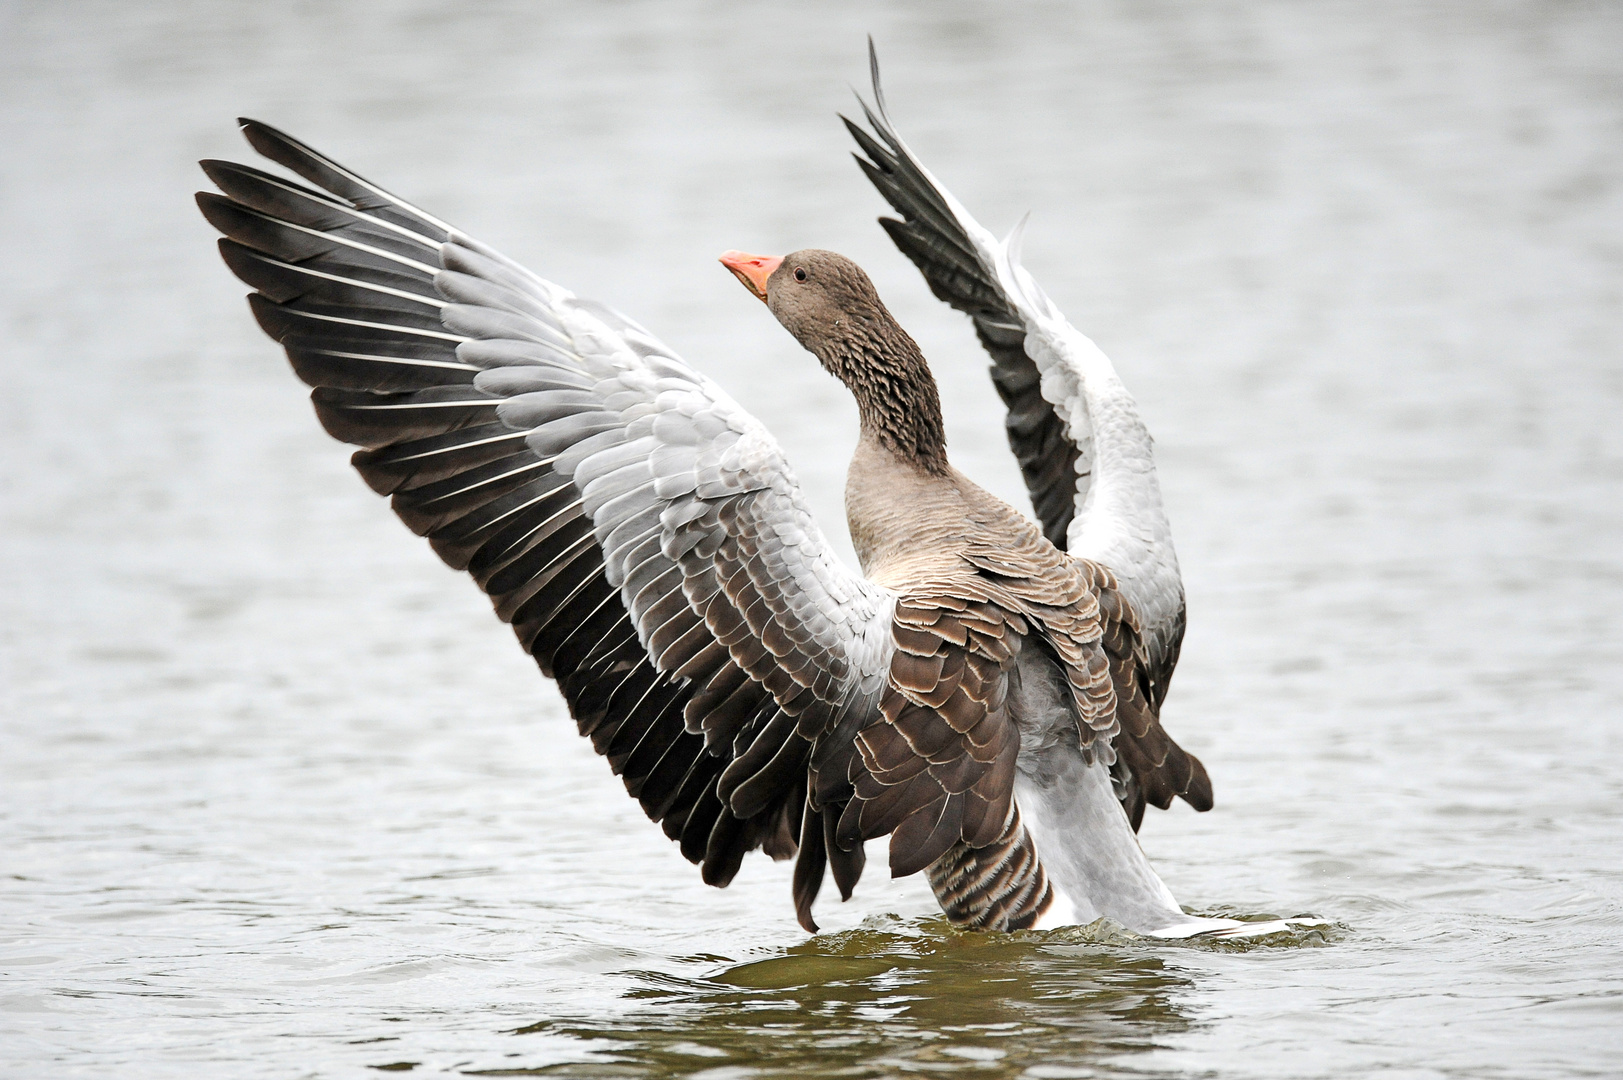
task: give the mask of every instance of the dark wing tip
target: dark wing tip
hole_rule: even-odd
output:
[[[284,137],[288,137],[281,130],[265,122],[247,117],[239,117],[235,120],[240,130],[258,130]]]
[[[236,209],[237,204],[227,197],[214,192],[199,191],[194,194],[196,204],[207,221],[222,233],[229,233],[228,225],[232,211]]]
[[[221,159],[206,158],[199,160],[198,164],[209,180],[222,190],[226,190],[226,183],[222,182],[222,177],[240,171],[241,167],[235,163]]]
[[[288,147],[309,154],[315,154],[309,147],[276,127],[250,118],[238,118],[239,128],[248,142],[259,152],[275,159],[275,155],[266,150],[267,145]]]
[[[289,142],[296,142],[279,129],[261,121],[246,117],[238,117],[236,121],[239,129],[251,144],[255,143],[256,137],[266,137]]]
[[[881,115],[886,115],[886,107],[881,83],[880,68],[873,36],[869,34],[867,38],[871,81],[876,104]]]
[[[1214,798],[1211,780],[1202,762],[1194,754],[1187,754],[1192,775],[1181,798],[1198,812],[1206,812],[1213,808]]]

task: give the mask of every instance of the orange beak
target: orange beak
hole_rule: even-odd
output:
[[[719,261],[725,266],[755,295],[765,303],[767,299],[767,282],[771,275],[783,262],[783,257],[774,257],[754,255],[735,250],[729,250],[720,256]]]

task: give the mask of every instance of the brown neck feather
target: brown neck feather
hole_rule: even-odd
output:
[[[942,476],[948,469],[943,419],[937,386],[922,354],[914,340],[881,308],[876,319],[853,328],[855,332],[832,336],[819,351],[823,364],[850,389],[858,404],[862,428],[888,450],[927,473]]]

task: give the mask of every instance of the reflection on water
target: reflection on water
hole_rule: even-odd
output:
[[[1205,948],[1239,952],[1325,944],[1328,930],[1307,930],[1243,942],[1190,942],[1152,947],[1104,921],[1093,926],[995,936],[955,930],[941,917],[909,920],[873,915],[857,929],[823,935],[764,959],[724,967],[706,976],[681,977],[658,972],[636,972],[624,1012],[612,1018],[539,1020],[513,1032],[567,1040],[581,1059],[506,1073],[592,1077],[692,1075],[697,1069],[727,1069],[713,1076],[869,1076],[909,1074],[1046,1077],[1140,1075],[1130,1057],[1163,1046],[1166,1035],[1184,1031],[1191,1022],[1178,1006],[1194,982],[1167,962],[1165,951]],[[691,957],[696,965],[720,958]]]
[[[867,927],[820,937],[773,957],[727,968],[707,978],[680,979],[649,973],[628,997],[641,1005],[611,1023],[540,1022],[520,1031],[565,1035],[595,1048],[590,1066],[559,1066],[570,1075],[686,1075],[703,1063],[752,1070],[738,1075],[873,1076],[895,1071],[1017,1076],[1032,1064],[1098,1068],[1108,1059],[1157,1045],[1157,1039],[1187,1026],[1176,1002],[1189,980],[1171,972],[1161,958],[1103,946],[1082,946],[1028,936],[957,934],[932,920],[912,927]]]

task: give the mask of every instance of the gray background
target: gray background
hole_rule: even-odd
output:
[[[1623,9],[1605,3],[1331,3],[809,5],[343,3],[0,5],[0,666],[0,1070],[10,1075],[348,1076],[410,1062],[420,1071],[548,1070],[547,1075],[1355,1076],[1549,1077],[1612,1073],[1621,1054],[1623,525]],[[729,891],[711,891],[625,796],[473,587],[442,567],[351,474],[274,347],[256,330],[191,201],[200,156],[250,157],[231,124],[240,113],[278,124],[562,284],[626,310],[723,383],[779,435],[836,543],[845,545],[840,493],[856,420],[847,396],[713,260],[722,249],[836,248],[858,259],[935,363],[956,464],[1020,505],[1024,499],[968,323],[935,301],[871,219],[883,206],[853,166],[836,113],[864,81],[866,32],[878,37],[896,122],[934,172],[995,232],[1034,210],[1025,259],[1051,295],[1115,360],[1152,428],[1190,598],[1190,633],[1165,720],[1215,777],[1217,810],[1151,815],[1143,843],[1180,900],[1200,911],[1321,915],[1339,924],[1327,941],[1246,950],[947,933],[923,884],[868,875],[851,905],[822,904],[827,933],[808,942],[793,923],[787,867],[752,858]]]

